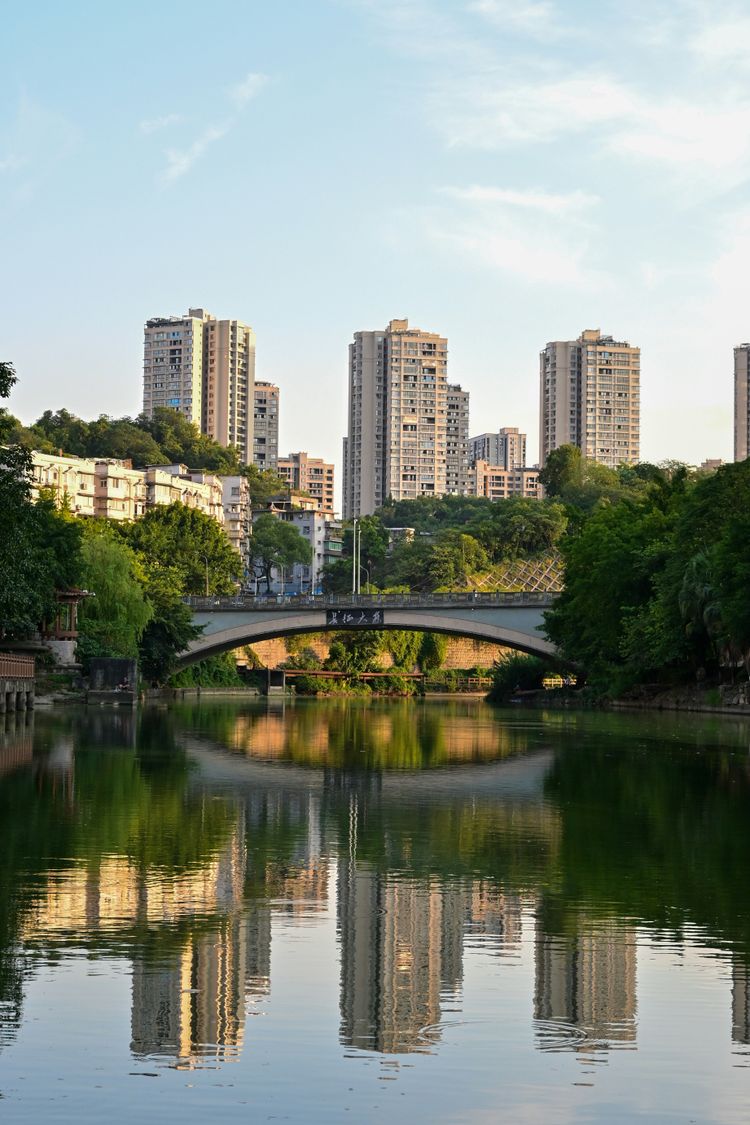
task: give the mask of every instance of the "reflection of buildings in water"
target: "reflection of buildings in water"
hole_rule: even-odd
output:
[[[750,968],[746,962],[735,959],[732,964],[732,1039],[737,1043],[750,1045]]]
[[[145,923],[172,922],[184,916],[228,911],[242,899],[245,865],[245,840],[237,828],[223,849],[200,868],[178,873],[143,868],[125,856],[104,856],[96,866],[66,868],[50,871],[44,892],[40,894],[25,920],[24,937],[28,940],[64,935],[79,938]]]
[[[0,713],[0,776],[7,774],[20,767],[27,765],[32,761],[33,753],[33,711],[12,712]]]
[[[317,909],[328,900],[328,887],[329,871],[327,862],[316,860],[292,868],[286,867],[280,875],[274,903],[274,911],[294,915],[305,914]]]
[[[534,1019],[560,1024],[566,1031],[572,1027],[583,1033],[584,1039],[570,1039],[571,1049],[620,1043],[634,1043],[636,1038],[636,944],[634,931],[613,921],[591,923],[572,937],[554,936],[538,932],[535,950],[535,974]],[[539,1027],[537,1033],[543,1044],[548,1037]],[[560,1046],[559,1038],[553,1045]]]
[[[270,967],[270,911],[262,906],[245,915],[240,914],[224,921],[218,928],[205,933],[191,934],[186,943],[165,963],[136,962],[133,969],[131,1050],[138,1055],[165,1055],[177,1059],[183,1067],[237,1060],[243,1041],[246,1002],[259,999],[269,993]]]
[[[462,976],[463,924],[466,911],[465,892],[460,886],[399,880],[347,861],[339,865],[338,892],[338,926],[341,949],[341,1041],[359,1048],[394,1053],[429,1050],[429,1032],[419,1033],[440,1023],[442,997],[459,990]]]
[[[522,923],[523,903],[520,895],[504,893],[500,887],[485,880],[480,879],[473,881],[467,904],[467,916],[468,934],[480,940],[483,945],[490,945],[508,950],[520,948],[522,936]]]

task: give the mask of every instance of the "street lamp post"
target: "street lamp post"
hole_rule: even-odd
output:
[[[364,571],[366,575],[367,580],[366,581],[366,591],[369,595],[370,589],[370,573],[369,568],[363,565],[360,565],[360,571]]]
[[[358,552],[357,548],[358,538],[358,529],[359,521],[356,517],[353,521],[352,565],[352,594],[356,596],[358,585]]]

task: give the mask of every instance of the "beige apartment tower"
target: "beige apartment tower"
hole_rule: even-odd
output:
[[[398,500],[445,494],[447,483],[447,423],[448,417],[447,340],[439,335],[409,326],[408,320],[392,320],[385,330],[356,332],[349,350],[349,399],[348,436],[344,442],[344,519],[373,513],[389,497]]]
[[[276,470],[278,461],[279,423],[279,406],[280,394],[279,387],[269,382],[256,381],[254,391],[254,419],[253,462],[258,468]]]
[[[447,388],[446,472],[446,493],[450,495],[465,495],[470,491],[469,474],[469,392],[456,385],[449,384]]]
[[[526,467],[526,453],[527,437],[525,433],[520,433],[518,427],[503,427],[497,432],[487,432],[469,439],[468,455],[470,463],[475,464],[479,459],[507,470]]]
[[[318,501],[318,507],[321,512],[332,518],[334,514],[335,493],[334,476],[334,465],[319,458],[309,456],[305,451],[291,453],[285,458],[279,458],[277,468],[278,474],[288,482],[291,491],[307,493]]]
[[[540,356],[540,465],[544,465],[546,458],[553,449],[565,444],[577,445],[585,457],[614,468],[621,464],[636,464],[640,457],[639,437],[640,417],[640,349],[602,334],[598,329],[586,330],[574,341],[556,341],[548,343]]]
[[[749,392],[750,378],[750,343],[745,343],[734,348],[734,458],[735,462],[746,460],[750,454],[750,396]]]
[[[238,320],[218,320],[202,308],[190,309],[184,317],[153,318],[146,323],[144,335],[144,382],[143,411],[149,418],[157,407],[167,407],[178,410],[205,433],[224,445],[237,447],[242,462],[251,463],[253,456],[253,391],[255,379],[255,335],[252,328]]]

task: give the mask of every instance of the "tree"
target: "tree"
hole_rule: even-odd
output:
[[[538,555],[551,552],[557,547],[568,526],[568,515],[563,505],[558,502],[521,497],[512,497],[496,502],[479,525],[471,529],[480,539],[494,561],[525,555]]]
[[[277,569],[290,570],[295,564],[309,565],[313,553],[309,544],[294,525],[269,514],[263,514],[254,522],[250,542],[251,566],[258,577],[265,579],[268,591],[270,587],[272,570]]]
[[[582,455],[579,447],[572,444],[564,444],[550,451],[546,458],[545,463],[539,474],[539,481],[544,486],[546,494],[551,497],[562,497],[571,486],[576,486],[582,483],[583,476]]]
[[[254,510],[268,504],[271,500],[289,492],[289,485],[287,481],[271,469],[261,469],[253,464],[242,467],[241,472],[248,482],[251,505]]]
[[[179,595],[228,594],[234,591],[242,570],[241,558],[232,546],[223,528],[211,516],[177,502],[170,505],[151,508],[138,520],[131,524],[118,526],[117,531],[139,556],[147,573],[153,569],[170,577],[174,584],[175,593]]]
[[[147,596],[152,615],[143,632],[139,646],[139,662],[143,677],[152,684],[163,684],[176,669],[178,655],[186,650],[190,642],[199,636],[202,628],[194,625],[190,608],[183,602],[173,587],[160,577],[147,583]]]
[[[663,565],[663,554],[657,547],[670,533],[670,515],[648,498],[639,503],[629,501],[596,510],[584,525],[579,535],[562,546],[565,565],[565,588],[553,609],[545,615],[547,632],[567,659],[582,666],[593,680],[606,689],[620,679],[626,666],[632,679],[637,679],[644,666],[644,658],[623,651],[623,638],[628,636],[627,627],[646,610],[654,594],[654,577]]]
[[[162,461],[169,463],[184,463],[192,467],[224,474],[238,474],[241,468],[238,452],[234,447],[224,447],[210,437],[201,433],[198,427],[177,410],[165,407],[156,407],[151,418],[140,416],[137,420],[137,425],[152,435],[163,454]]]
[[[137,657],[139,642],[153,612],[144,595],[136,557],[127,545],[118,538],[105,523],[86,524],[82,548],[82,580],[87,588],[94,596],[86,599],[82,605],[79,617],[79,654],[85,659],[94,655],[128,657]]]
[[[0,398],[6,398],[10,395],[12,388],[18,380],[13,365],[8,362],[0,361]],[[7,412],[5,408],[0,408],[0,441],[7,440],[7,434],[12,427],[15,421]]]

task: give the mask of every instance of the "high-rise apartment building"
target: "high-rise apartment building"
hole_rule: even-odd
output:
[[[520,433],[518,427],[503,427],[496,433],[484,433],[469,439],[468,455],[471,465],[481,460],[507,470],[526,467],[526,434]]]
[[[330,517],[334,515],[334,465],[323,461],[321,458],[310,457],[306,452],[301,451],[296,453],[291,453],[285,458],[279,458],[277,467],[278,475],[287,481],[292,491],[308,493],[319,501],[319,510]]]
[[[750,344],[746,343],[735,347],[734,353],[734,462],[746,460],[750,454]]]
[[[279,423],[279,387],[268,382],[256,381],[254,393],[254,420],[253,463],[261,469],[276,470],[278,459]]]
[[[469,392],[456,385],[449,384],[447,388],[446,445],[446,493],[452,495],[465,495],[469,488],[468,472],[469,468],[468,446],[469,442]]]
[[[185,317],[154,318],[147,321],[144,330],[144,366],[143,411],[150,418],[157,407],[168,407],[179,411],[201,428],[205,379],[204,375],[203,317],[195,314],[200,310],[190,310]]]
[[[349,350],[349,398],[348,437],[344,443],[344,518],[373,513],[387,498],[410,499],[428,495],[443,495],[446,491],[447,435],[447,339],[408,325],[408,320],[392,320],[385,330],[356,332]]]
[[[554,449],[565,444],[576,444],[586,458],[614,467],[622,463],[633,464],[639,461],[640,377],[640,349],[593,329],[584,331],[576,341],[556,341],[548,343],[540,356],[540,465],[544,465],[547,456]]]
[[[143,412],[150,417],[158,406],[169,407],[178,410],[207,434],[222,444],[236,446],[243,463],[251,463],[253,455],[253,389],[255,378],[255,335],[252,328],[238,320],[218,320],[204,309],[195,308],[183,317],[154,318],[147,321],[144,334],[144,381]]]

